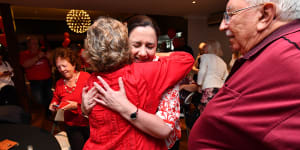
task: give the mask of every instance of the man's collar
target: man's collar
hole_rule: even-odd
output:
[[[268,36],[261,42],[253,48],[247,53],[244,55],[243,59],[249,59],[253,56],[261,51],[261,50],[272,42],[282,37],[283,36],[300,30],[300,19],[296,20],[295,20],[287,24],[282,26],[276,30]]]

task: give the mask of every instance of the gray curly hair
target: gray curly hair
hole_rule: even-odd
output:
[[[99,72],[111,72],[116,70],[132,62],[131,56],[128,44],[128,32],[126,27],[120,22],[112,18],[106,17],[100,17],[94,22],[92,26],[90,26],[87,32],[87,37],[85,41],[85,46],[86,50],[85,50],[83,55],[87,62],[91,64],[94,69]]]

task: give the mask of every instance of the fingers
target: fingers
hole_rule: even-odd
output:
[[[96,101],[94,99],[94,98],[87,103],[88,105],[88,107],[93,107],[96,103]]]
[[[52,103],[49,105],[49,110],[54,112],[56,109],[54,105],[56,105],[56,102]]]
[[[106,90],[110,90],[110,86],[106,83],[108,82],[105,82],[103,78],[101,76],[97,76],[98,79],[103,85]]]
[[[104,101],[97,98],[94,98],[94,102],[95,100],[96,102],[101,104],[105,106],[107,106],[107,105]]]
[[[70,104],[67,104],[73,106],[71,107],[77,106],[77,102],[68,100],[66,101]]]
[[[65,110],[66,110],[68,105],[65,106],[60,109]]]
[[[65,106],[60,109],[67,110],[75,109],[76,105],[77,107],[77,102],[66,100],[70,103]]]
[[[53,105],[54,104],[50,104],[49,109],[51,111],[55,111]]]
[[[82,93],[86,93],[88,89],[88,86],[84,87],[83,86]]]
[[[106,92],[98,83],[94,82],[94,85],[98,91],[102,94],[106,93]]]
[[[119,83],[120,91],[124,93],[125,93],[125,90],[123,80],[122,82],[122,77],[119,77],[118,79]]]
[[[95,86],[91,88],[87,93],[87,95],[91,95],[93,97],[97,92],[97,91]]]
[[[92,108],[98,103],[94,102],[91,104],[90,105],[91,109]]]

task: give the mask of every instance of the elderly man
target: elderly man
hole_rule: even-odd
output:
[[[232,70],[223,87],[208,104],[205,110],[192,128],[188,144],[190,150],[197,149],[228,149],[232,150],[281,149],[300,149],[300,68],[300,0],[229,0],[227,6],[220,28],[221,31],[225,31],[231,44],[232,49],[240,51],[244,56],[235,63]]]

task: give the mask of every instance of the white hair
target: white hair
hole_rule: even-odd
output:
[[[212,54],[216,54],[216,55],[221,57],[222,55],[223,57],[223,50],[222,50],[220,42],[215,40],[208,40],[206,43],[205,47],[207,48],[207,52]]]
[[[256,5],[269,2],[274,3],[277,7],[277,14],[280,20],[285,21],[300,19],[300,0],[247,0],[245,1],[252,5]]]

